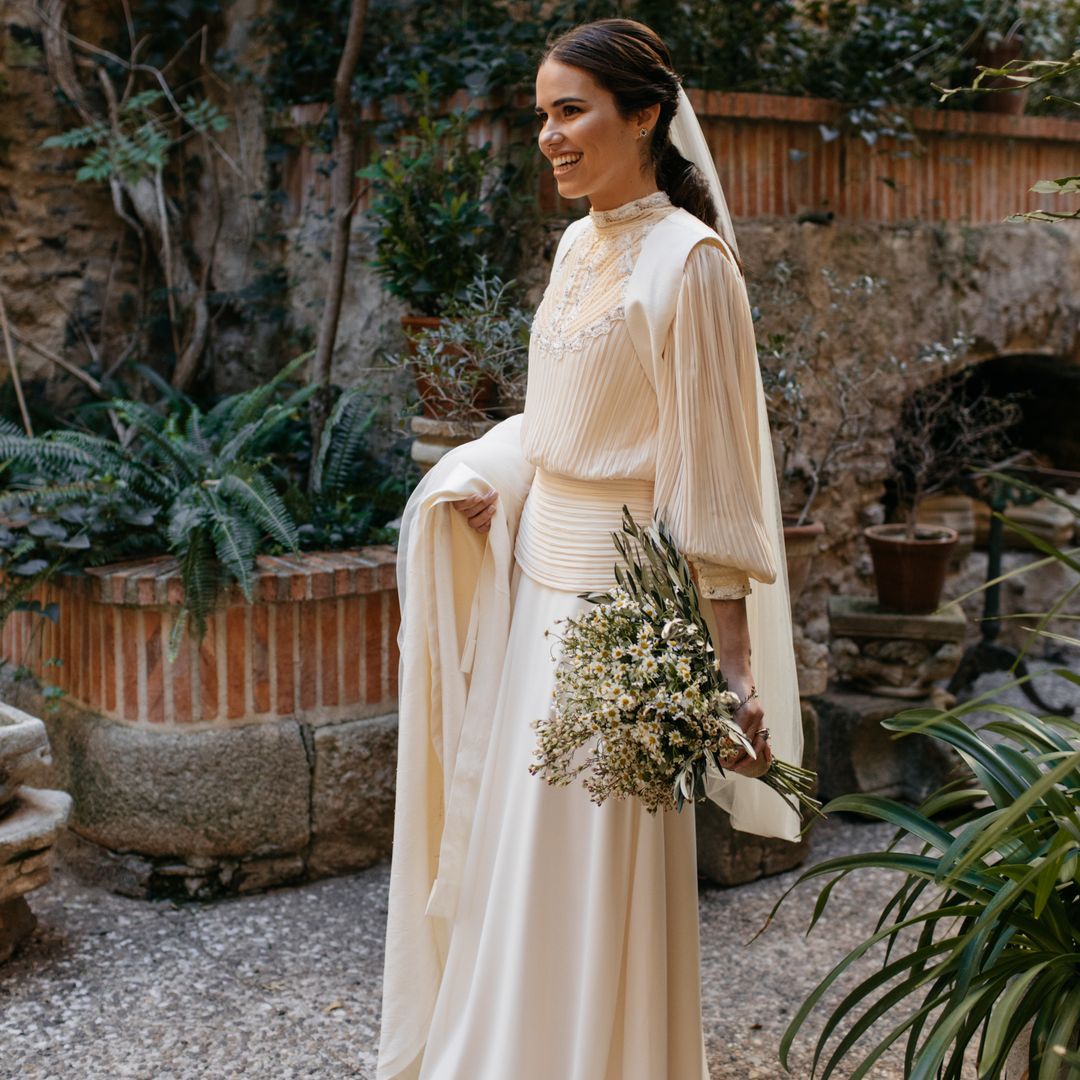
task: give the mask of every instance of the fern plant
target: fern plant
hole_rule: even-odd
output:
[[[405,456],[405,469],[376,459],[369,445],[369,436],[382,407],[363,387],[344,389],[334,404],[316,452],[309,489],[302,486],[298,479],[309,474],[303,459],[290,475],[283,470],[283,494],[285,503],[300,524],[298,531],[301,550],[321,550],[357,547],[372,543],[395,541],[396,535],[382,524],[395,518],[400,512],[415,480],[415,467],[404,446],[396,449]],[[311,451],[309,443],[301,448],[305,452]]]
[[[294,388],[290,382],[310,353],[290,361],[271,381],[204,409],[186,395],[161,382],[159,407],[132,400],[116,400],[89,407],[85,411],[111,410],[125,433],[118,439],[70,429],[29,438],[13,425],[0,419],[0,622],[16,608],[33,609],[29,596],[53,574],[147,555],[173,554],[179,562],[184,600],[169,643],[173,655],[187,626],[200,639],[220,590],[234,581],[249,602],[252,598],[258,554],[362,546],[378,531],[378,521],[394,517],[405,500],[402,478],[378,469],[365,444],[378,411],[360,387],[340,394],[317,447],[299,446],[295,461],[287,451],[292,435],[309,431],[304,409],[315,387]],[[308,475],[305,455],[315,454],[312,491],[302,489],[299,478]]]
[[[0,432],[0,461],[5,462],[9,483],[0,497],[0,524],[12,535],[4,568],[10,583],[0,609],[1,618],[49,575],[70,565],[94,565],[138,554],[172,552],[179,560],[185,601],[171,642],[174,650],[189,619],[200,638],[220,586],[232,579],[250,601],[256,556],[262,550],[298,549],[297,527],[269,475],[270,454],[276,437],[314,390],[302,387],[277,401],[283,386],[310,354],[297,357],[268,383],[225,399],[206,412],[184,395],[175,395],[165,414],[142,402],[122,400],[107,403],[127,429],[123,442],[78,431],[51,432],[40,438],[26,437],[7,424]],[[72,552],[85,552],[84,559],[72,558]]]
[[[275,437],[315,390],[309,385],[275,401],[281,387],[309,357],[305,353],[288,364],[272,380],[252,390],[228,397],[205,413],[193,403],[164,415],[144,403],[130,401],[112,402],[113,409],[135,434],[141,466],[154,472],[163,486],[162,517],[169,548],[179,560],[185,600],[181,615],[174,625],[174,648],[189,616],[198,637],[204,633],[207,618],[224,577],[235,581],[247,600],[251,601],[256,557],[269,543],[292,551],[298,549],[297,527],[268,475],[269,455]]]

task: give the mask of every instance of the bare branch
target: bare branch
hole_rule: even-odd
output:
[[[0,328],[3,334],[5,348],[18,404],[27,436],[33,436],[34,432],[25,399],[10,334],[5,304],[2,293],[0,293]]]

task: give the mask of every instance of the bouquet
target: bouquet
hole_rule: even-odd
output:
[[[545,632],[563,643],[549,715],[532,723],[538,734],[536,758],[529,771],[555,785],[568,785],[580,776],[593,801],[600,804],[610,797],[638,796],[651,814],[705,798],[706,765],[723,774],[722,760],[753,749],[733,715],[741,700],[728,686],[716,658],[688,565],[663,523],[657,521],[657,535],[641,530],[624,504],[622,532],[611,533],[624,565],[615,567],[617,585],[607,592],[578,594],[596,605],[576,617],[556,620],[566,624],[565,633]],[[820,814],[819,804],[809,795],[816,777],[812,771],[775,759],[760,780],[778,792],[794,809]]]

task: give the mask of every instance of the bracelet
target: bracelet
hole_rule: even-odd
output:
[[[745,705],[751,700],[757,697],[758,694],[756,686],[752,686],[750,691],[746,698],[741,700],[734,710],[732,712],[732,717]]]

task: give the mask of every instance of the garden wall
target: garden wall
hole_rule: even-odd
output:
[[[382,546],[347,552],[260,559],[252,605],[234,589],[224,596],[200,644],[184,639],[174,662],[168,662],[167,645],[181,595],[174,561],[162,559],[58,579],[38,595],[44,605],[55,604],[55,620],[18,612],[4,623],[1,654],[39,679],[45,693],[33,694],[27,681],[8,681],[6,691],[47,721],[56,763],[51,781],[74,796],[69,855],[89,874],[133,895],[203,896],[358,869],[390,854],[395,766],[399,612],[393,548]]]

